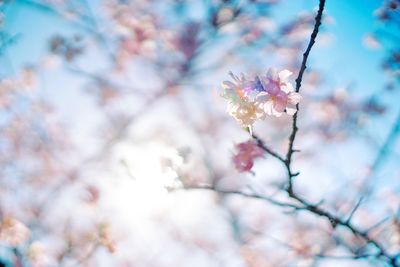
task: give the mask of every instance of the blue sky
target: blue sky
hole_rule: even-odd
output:
[[[353,82],[364,92],[371,92],[377,88],[381,88],[385,78],[380,69],[383,51],[370,51],[362,45],[362,40],[365,35],[373,30],[377,23],[371,13],[381,5],[380,1],[354,0],[356,1],[327,1],[326,12],[335,20],[334,24],[325,26],[325,30],[334,36],[333,44],[327,49],[315,49],[310,60],[316,67],[321,68],[332,74],[331,79],[334,83],[340,84],[344,81]],[[47,50],[46,39],[55,33],[61,32],[65,34],[76,32],[77,28],[72,28],[68,23],[47,12],[26,5],[21,2],[21,4],[12,4],[7,11],[6,31],[13,34],[20,34],[20,40],[8,50],[7,54],[15,67],[37,61]],[[285,1],[273,10],[274,15],[277,20],[283,22],[300,11],[308,11],[316,7],[316,1],[305,0],[301,1]],[[12,71],[8,63],[3,63],[6,67],[6,74]],[[4,70],[0,72],[4,74]]]

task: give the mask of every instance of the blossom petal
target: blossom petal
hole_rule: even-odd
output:
[[[285,69],[285,70],[280,71],[278,75],[281,81],[284,81],[293,74],[292,73],[291,71]]]
[[[269,115],[273,115],[273,104],[274,104],[272,100],[267,100],[264,105],[264,111]]]
[[[233,83],[229,81],[225,81],[222,83],[222,87],[225,89],[232,89],[236,88],[236,85]]]
[[[284,112],[285,108],[286,110],[286,104],[287,104],[285,101],[281,101],[277,100],[277,102],[276,100],[274,104],[274,108],[277,112],[281,113]]]
[[[281,90],[286,93],[289,93],[294,92],[294,88],[292,84],[288,82],[286,83],[281,86]]]
[[[289,102],[292,104],[294,104],[294,105],[299,103],[302,98],[302,97],[299,93],[293,92],[291,92],[288,97]]]
[[[282,117],[280,116],[284,113],[282,112],[280,112],[274,109],[273,110],[272,115],[276,116],[277,117]]]
[[[297,111],[296,108],[288,107],[286,109],[286,113],[289,115],[294,115],[296,112]]]

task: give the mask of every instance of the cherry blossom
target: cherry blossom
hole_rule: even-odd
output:
[[[251,94],[254,90],[254,82],[249,80],[242,73],[240,77],[236,76],[232,73],[230,74],[234,82],[228,81],[223,82],[224,93],[221,95],[228,100],[228,111],[241,125],[245,127],[250,126],[258,119],[264,119],[265,115],[260,103],[251,98]]]
[[[263,151],[257,144],[254,140],[248,140],[250,141],[240,143],[235,146],[236,150],[236,154],[233,157],[233,161],[235,165],[235,167],[239,172],[243,172],[250,171],[254,164],[254,160],[263,156],[264,152]]]
[[[281,116],[285,112],[290,115],[294,115],[296,111],[296,104],[298,104],[301,99],[301,95],[294,91],[293,85],[288,81],[288,77],[293,73],[287,70],[283,70],[279,72],[275,69],[270,69],[264,77],[262,77],[262,84],[266,90],[258,94],[257,101],[261,102],[265,113],[269,115],[273,115],[277,117]]]
[[[288,77],[293,73],[287,70],[283,70],[279,72],[275,69],[270,69],[265,76],[261,77],[257,76],[250,81],[243,73],[239,77],[230,72],[233,81],[224,81],[222,85],[224,89],[222,96],[228,100],[228,111],[242,126],[247,127],[253,125],[256,120],[263,119],[268,115],[279,117],[285,112],[292,116],[296,111],[296,105],[301,99],[301,95],[294,91],[293,85],[288,81]]]

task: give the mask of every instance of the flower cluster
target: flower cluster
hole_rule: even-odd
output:
[[[256,141],[252,140],[248,140],[250,141],[240,143],[235,146],[236,150],[236,154],[233,157],[233,161],[237,170],[240,172],[243,172],[250,171],[254,164],[254,160],[263,156],[264,153],[262,149],[258,146]]]
[[[251,127],[258,119],[265,119],[267,115],[279,117],[284,113],[291,115],[295,114],[297,110],[296,106],[301,99],[301,95],[295,91],[293,86],[288,80],[292,73],[287,70],[278,71],[275,69],[269,69],[265,75],[261,76],[256,76],[252,79],[247,78],[244,74],[237,76],[230,72],[233,81],[224,81],[222,85],[224,90],[222,97],[228,100],[228,112],[244,127]],[[237,170],[241,172],[250,171],[253,166],[255,159],[263,156],[264,152],[253,139],[236,145],[236,153],[233,157],[233,161]]]
[[[296,105],[301,99],[300,93],[295,92],[292,84],[288,80],[292,72],[286,70],[278,71],[274,69],[270,69],[264,76],[257,76],[253,79],[248,79],[243,73],[239,77],[230,72],[233,81],[224,81],[222,85],[224,90],[222,96],[228,100],[228,112],[244,127],[252,126],[257,119],[265,119],[266,115],[272,115],[278,117],[285,113],[292,115],[296,113]]]

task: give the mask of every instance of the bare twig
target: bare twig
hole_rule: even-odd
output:
[[[288,202],[282,202],[274,199],[270,197],[254,193],[248,193],[236,190],[226,190],[217,188],[214,186],[205,185],[203,186],[193,186],[187,187],[184,189],[191,190],[206,190],[213,191],[220,194],[233,195],[237,195],[242,196],[248,198],[258,199],[266,201],[277,206],[291,208],[297,210],[303,208],[301,207],[296,205]]]
[[[250,132],[251,135],[253,139],[257,141],[257,145],[267,153],[274,157],[283,163],[285,163],[285,159],[282,157],[280,155],[269,148],[268,148],[262,140],[261,138],[260,138],[252,132]]]
[[[368,174],[365,179],[364,183],[366,188],[363,190],[365,190],[367,194],[371,189],[371,183],[377,172],[380,168],[384,160],[388,154],[390,150],[390,148],[396,140],[400,132],[400,110],[393,125],[387,137],[382,146],[378,152],[375,158],[370,167]]]
[[[353,216],[357,210],[360,206],[364,198],[362,197],[364,196],[361,196],[354,207],[351,211],[349,215],[347,220],[345,221],[350,222]]]
[[[309,56],[310,51],[314,44],[321,24],[322,16],[325,4],[325,0],[320,0],[318,12],[315,18],[315,23],[313,31],[311,35],[309,43],[306,50],[303,55],[303,59],[301,65],[296,81],[296,86],[295,91],[298,92],[300,91],[303,75],[306,68],[306,64]],[[296,112],[293,116],[292,125],[292,131],[289,138],[289,145],[288,150],[286,156],[286,164],[288,176],[288,191],[289,193],[293,191],[293,179],[296,175],[292,172],[291,167],[291,163],[293,154],[295,150],[293,149],[294,143],[298,129],[297,124],[297,120],[298,116],[297,116],[299,108],[299,103],[296,106]]]

